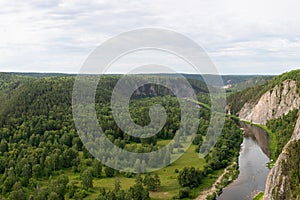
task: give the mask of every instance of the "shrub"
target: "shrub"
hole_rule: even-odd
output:
[[[189,196],[189,188],[187,187],[184,188],[179,191],[179,197],[178,195],[179,199],[188,198]]]

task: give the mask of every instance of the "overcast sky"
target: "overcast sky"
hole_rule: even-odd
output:
[[[193,0],[189,1],[175,0],[138,0],[134,1],[120,0],[103,0],[99,1],[93,0],[41,0],[37,1],[29,0],[18,0],[12,1],[0,0],[0,71],[47,72],[60,72],[77,73],[84,61],[95,48],[106,40],[123,32],[138,28],[153,27],[170,29],[188,36],[204,48],[222,74],[278,74],[293,69],[299,68],[300,60],[300,2],[296,0],[253,0],[249,1],[237,0]]]

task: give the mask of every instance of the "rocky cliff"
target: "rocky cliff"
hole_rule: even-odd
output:
[[[282,152],[279,156],[274,167],[271,170],[267,178],[265,192],[264,196],[264,200],[290,200],[294,199],[296,200],[300,199],[300,196],[298,192],[300,189],[300,182],[299,178],[300,174],[300,160],[299,162],[300,154],[300,117],[299,117],[296,124],[293,134],[290,141],[286,144]]]
[[[285,145],[274,166],[271,170],[267,178],[264,200],[300,200],[300,127],[300,116],[299,116],[292,136],[289,142]],[[300,98],[296,81],[287,79],[266,92],[255,101],[250,101],[244,104],[242,108],[238,113],[240,118],[249,121],[260,124],[266,124],[267,121],[271,119],[275,119],[280,117],[295,109],[299,109],[300,105]]]
[[[285,80],[284,82],[276,86],[272,89],[263,94],[257,102],[245,103],[239,113],[239,117],[245,120],[260,124],[265,124],[268,120],[281,117],[283,115],[296,108],[299,108],[300,104],[300,97],[297,91],[297,85],[295,81],[291,80]]]

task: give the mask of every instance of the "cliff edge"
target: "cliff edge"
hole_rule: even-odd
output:
[[[245,103],[239,113],[239,117],[244,120],[251,121],[255,123],[262,124],[266,124],[267,120],[278,118],[292,110],[299,108],[300,104],[300,97],[297,91],[297,83],[293,80],[286,80],[278,85],[277,85],[272,89],[263,94],[258,101],[259,102]]]
[[[270,171],[268,175],[266,183],[266,187],[264,196],[264,200],[299,200],[300,196],[298,192],[300,191],[300,176],[299,172],[300,168],[300,125],[300,118],[299,116],[292,136],[290,141],[284,147],[282,152],[279,156],[274,167]]]

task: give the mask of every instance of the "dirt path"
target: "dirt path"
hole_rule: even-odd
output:
[[[198,197],[197,196],[196,200],[205,200],[207,196],[212,194],[217,191],[216,185],[217,187],[218,183],[220,183],[225,174],[228,172],[228,168],[232,167],[232,166],[237,163],[232,163],[230,166],[226,167],[224,171],[218,178],[212,186],[212,187],[206,190],[202,191]]]

